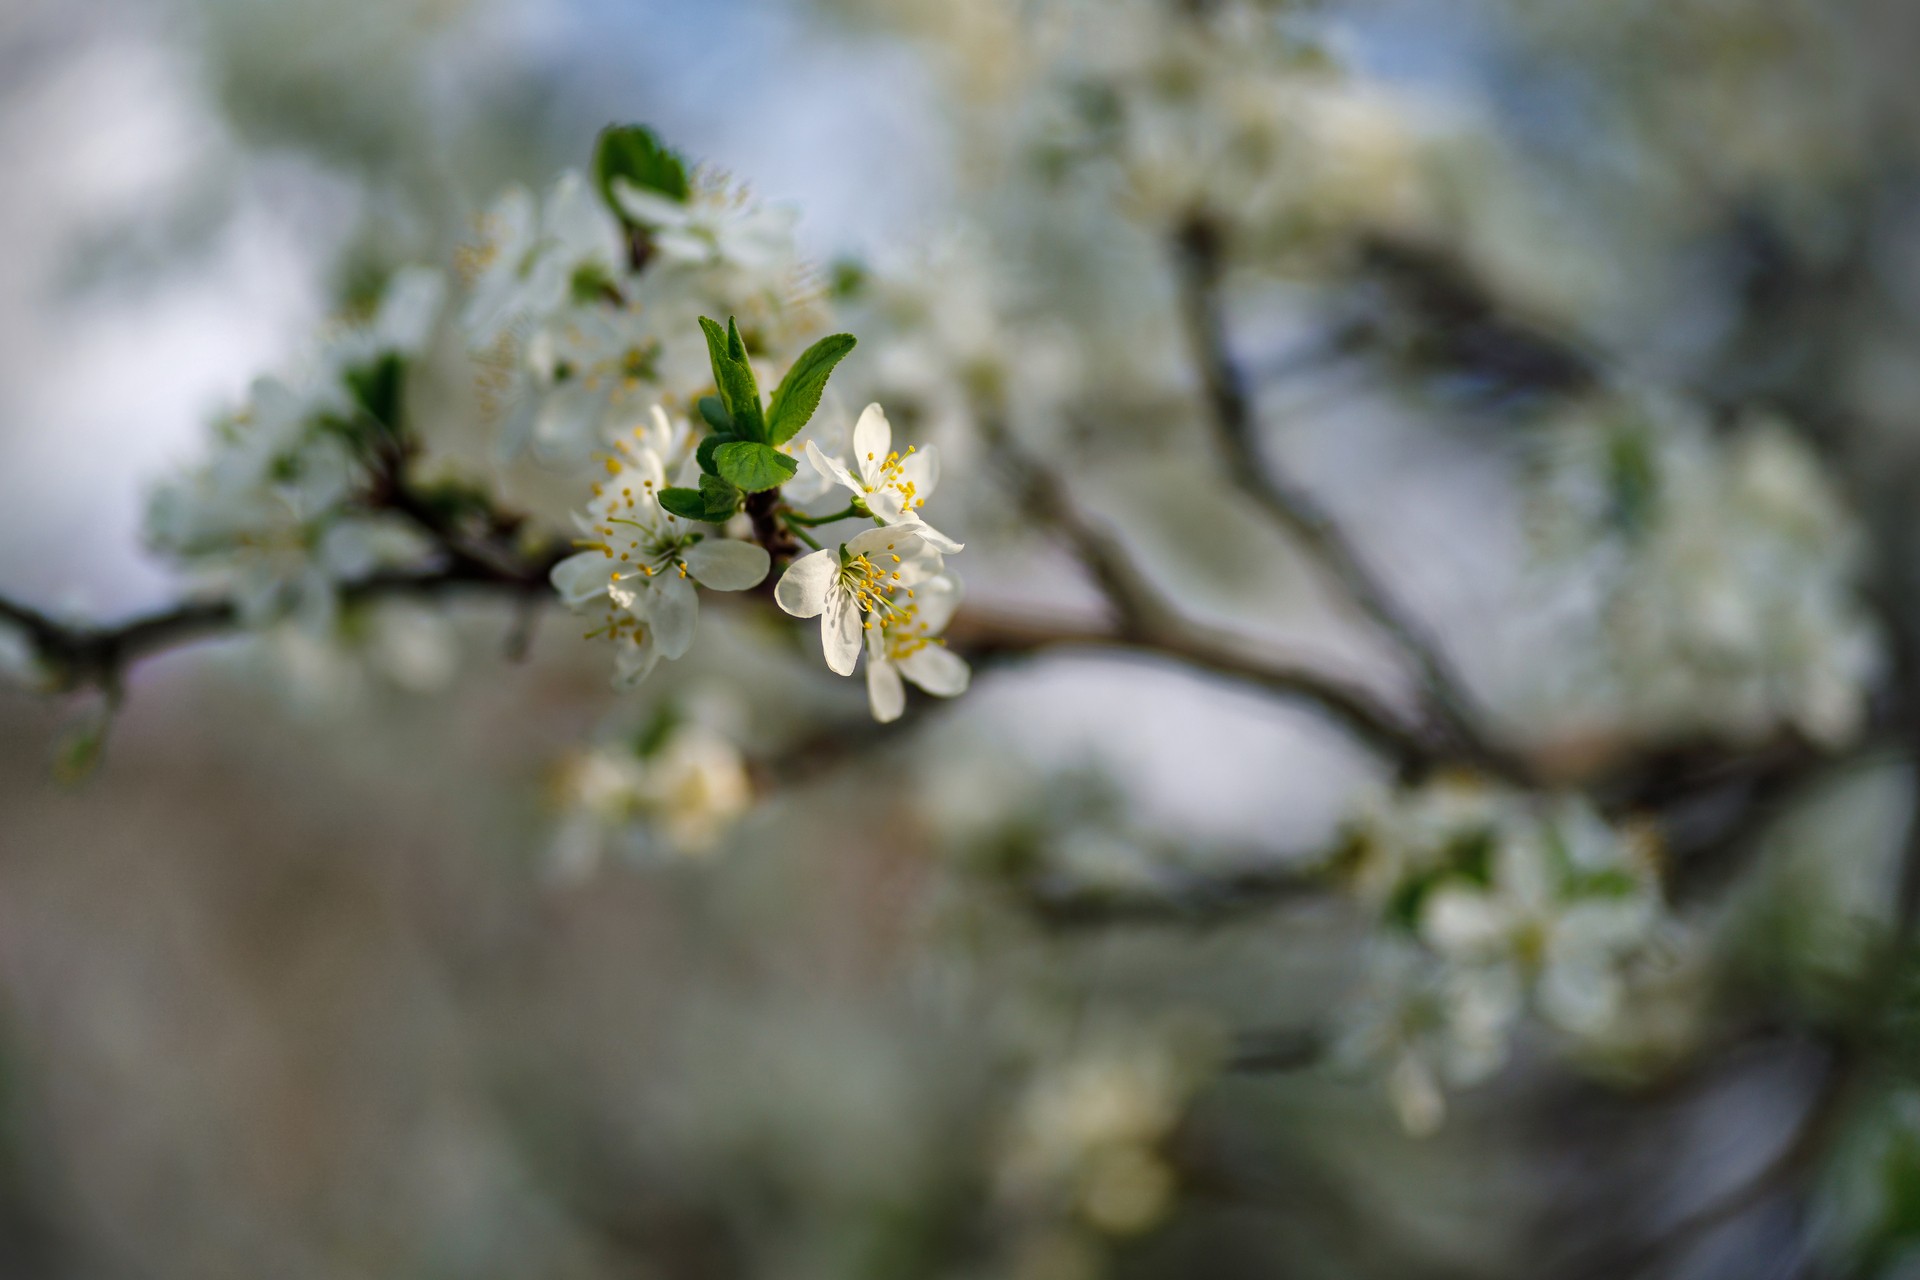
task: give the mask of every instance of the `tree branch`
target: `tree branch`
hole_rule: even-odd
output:
[[[1016,891],[1022,906],[1041,923],[1056,929],[1102,928],[1117,925],[1214,926],[1233,916],[1258,914],[1288,902],[1325,897],[1331,885],[1323,875],[1296,866],[1272,865],[1209,873],[1178,868],[1159,868],[1151,885],[1123,888],[1093,887],[1049,877],[1031,877],[1019,883]]]
[[[1090,576],[1116,617],[1112,630],[1039,625],[1029,621],[964,611],[948,633],[969,655],[983,660],[1007,651],[1030,652],[1041,647],[1120,648],[1163,657],[1314,706],[1404,772],[1436,761],[1440,748],[1364,688],[1303,666],[1262,660],[1227,635],[1192,622],[1148,580],[1118,539],[1088,516],[1059,476],[1019,447],[1000,414],[989,407],[975,413],[980,432],[1025,511],[1052,528]]]
[[[1232,484],[1296,539],[1340,586],[1365,616],[1392,640],[1418,673],[1426,694],[1460,754],[1492,772],[1523,782],[1527,772],[1520,762],[1493,744],[1481,727],[1482,716],[1438,643],[1377,579],[1318,500],[1278,471],[1261,454],[1251,397],[1231,352],[1219,298],[1224,267],[1222,233],[1210,219],[1197,214],[1180,229],[1175,241],[1175,264],[1183,319],[1213,425]]]
[[[238,606],[229,598],[189,600],[111,625],[60,622],[35,609],[0,596],[0,619],[12,624],[26,637],[57,691],[69,691],[85,687],[116,690],[128,668],[140,659],[242,628]],[[526,596],[546,590],[544,574],[532,576],[537,565],[529,563],[525,575],[501,575],[462,560],[440,567],[383,571],[341,584],[340,597],[348,605],[402,597],[436,597],[474,591]]]

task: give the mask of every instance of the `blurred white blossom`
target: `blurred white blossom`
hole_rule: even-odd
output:
[[[1444,1089],[1478,1083],[1503,1064],[1511,1031],[1527,1007],[1576,1045],[1623,1031],[1631,973],[1670,923],[1656,878],[1652,838],[1639,828],[1611,826],[1581,799],[1545,799],[1465,780],[1449,779],[1378,797],[1354,820],[1337,869],[1375,920],[1366,994],[1349,1012],[1340,1036],[1340,1057],[1381,1069],[1397,1111],[1410,1132],[1431,1132],[1445,1115]]]
[[[697,721],[667,723],[635,740],[608,742],[569,754],[558,766],[554,783],[555,803],[560,816],[550,852],[553,873],[566,881],[589,875],[609,851],[644,860],[707,857],[752,804],[753,792],[743,756],[729,738]]]
[[[1652,736],[1710,735],[1751,742],[1788,725],[1828,748],[1850,743],[1863,728],[1868,684],[1882,667],[1880,643],[1860,596],[1862,538],[1814,456],[1785,424],[1765,417],[1747,419],[1723,435],[1681,404],[1649,396],[1586,407],[1558,425],[1539,497],[1546,552],[1557,567],[1576,555],[1590,559],[1601,577],[1603,683],[1595,690],[1622,708],[1630,726]]]

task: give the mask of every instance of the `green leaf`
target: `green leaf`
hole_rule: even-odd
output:
[[[731,319],[725,332],[714,320],[701,316],[700,323],[707,340],[716,387],[732,421],[734,432],[747,440],[765,441],[765,426],[757,385],[736,326]]]
[[[594,180],[605,202],[624,223],[629,221],[614,196],[613,183],[616,178],[677,201],[685,202],[690,194],[688,167],[683,157],[665,145],[651,129],[640,125],[606,127],[597,138],[593,161]]]
[[[794,475],[797,469],[796,460],[761,442],[738,441],[721,446],[715,452],[714,457],[721,476],[747,492],[758,492],[776,488]]]
[[[735,484],[717,475],[702,475],[700,482],[700,492],[706,504],[705,519],[710,522],[721,523],[731,518],[738,508],[742,494]]]
[[[857,297],[866,287],[868,280],[867,270],[857,259],[841,258],[834,261],[829,267],[828,292],[834,299],[849,299]]]
[[[738,508],[741,495],[739,489],[729,481],[713,475],[703,475],[698,489],[683,487],[671,487],[661,491],[658,498],[661,506],[679,518],[718,524],[730,519]]]
[[[658,498],[660,505],[671,514],[689,520],[706,521],[707,502],[701,490],[684,487],[669,487],[660,491]]]
[[[810,419],[818,408],[830,375],[837,364],[855,347],[857,341],[851,334],[835,334],[819,340],[798,357],[772,395],[767,416],[769,439],[772,444],[783,443],[792,438]]]
[[[703,396],[698,402],[698,410],[701,416],[714,431],[724,433],[731,433],[733,429],[733,422],[725,407],[724,402],[717,396]]]
[[[699,322],[708,347],[713,378],[724,407],[726,378],[725,372],[731,364],[731,357],[728,352],[725,331],[712,319],[702,316]]]
[[[714,452],[722,445],[736,442],[740,437],[724,432],[715,432],[705,437],[696,449],[696,460],[701,470],[710,475],[718,475],[717,465],[714,461]]]
[[[77,785],[93,773],[104,756],[107,736],[112,720],[112,708],[101,703],[83,711],[61,734],[56,743],[52,768],[56,780],[64,785]]]
[[[618,306],[622,301],[622,296],[614,279],[602,265],[596,262],[587,262],[576,267],[570,277],[568,289],[570,299],[575,305],[589,306],[611,301]]]
[[[661,706],[646,724],[635,735],[632,742],[634,753],[638,758],[647,759],[658,753],[681,723],[681,716],[676,706],[670,702]]]
[[[396,353],[388,352],[377,358],[373,363],[348,370],[343,379],[358,406],[372,419],[393,434],[399,434],[406,361]]]

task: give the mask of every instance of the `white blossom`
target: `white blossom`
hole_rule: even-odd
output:
[[[1348,1006],[1345,1025],[1333,1051],[1336,1059],[1352,1066],[1379,1070],[1399,1121],[1408,1132],[1420,1137],[1437,1131],[1446,1113],[1446,1090],[1471,1087],[1488,1079],[1506,1062],[1511,1031],[1522,1010],[1521,994],[1510,974],[1499,970],[1459,970],[1436,964],[1430,955],[1403,939],[1387,936],[1377,939],[1368,954],[1366,978],[1359,998]]]
[[[1138,1028],[1106,1028],[1092,1034],[1072,1051],[1040,1064],[1018,1100],[1005,1136],[997,1176],[997,1192],[1011,1207],[1068,1212],[1107,1234],[1126,1235],[1152,1227],[1172,1206],[1175,1179],[1159,1148],[1179,1120],[1191,1087],[1190,1071],[1166,1036]]]
[[[658,658],[678,659],[691,646],[697,621],[697,585],[724,591],[746,590],[764,580],[770,564],[767,552],[756,544],[724,538],[716,530],[704,533],[659,506],[658,495],[667,485],[664,463],[652,447],[633,439],[621,441],[585,513],[574,516],[584,550],[556,564],[550,577],[565,604],[577,610],[604,603],[606,620],[601,632],[617,641],[620,682],[633,684],[646,675]],[[656,431],[663,430],[664,412],[655,419]]]
[[[1482,887],[1451,880],[1434,889],[1421,909],[1418,926],[1421,939],[1441,958],[1464,969],[1505,969],[1516,986],[1529,985],[1538,1008],[1549,1021],[1572,1034],[1599,1034],[1618,1016],[1625,987],[1622,965],[1650,936],[1658,920],[1658,900],[1646,889],[1644,870],[1633,865],[1604,826],[1593,840],[1567,840],[1565,826],[1505,832],[1493,851],[1490,883]],[[1598,854],[1584,866],[1573,851],[1585,846]],[[1603,886],[1582,890],[1582,882]],[[1575,812],[1569,822],[1588,818]]]
[[[706,355],[695,328],[693,343],[683,340],[671,350],[651,315],[601,305],[564,308],[531,334],[527,342],[523,381],[515,411],[504,429],[504,449],[509,455],[528,445],[543,460],[564,463],[583,461],[647,413],[663,385],[692,386],[704,375]],[[685,431],[672,444],[657,444],[664,458],[676,462]]]
[[[754,794],[741,753],[729,739],[701,723],[678,724],[642,754],[630,742],[608,743],[574,753],[562,761],[555,784],[561,819],[552,847],[553,870],[560,879],[576,880],[591,872],[608,846],[645,858],[708,856],[751,805]]]
[[[469,279],[469,296],[462,320],[475,349],[486,349],[526,317],[543,317],[563,304],[584,279],[614,280],[622,267],[623,251],[618,224],[580,174],[569,172],[555,181],[542,208],[525,188],[513,187],[501,195],[480,220],[480,240],[462,259],[463,272]]]
[[[776,587],[775,598],[780,607],[797,618],[821,617],[822,646],[829,669],[840,675],[851,675],[858,661],[863,629],[876,627],[904,613],[914,601],[915,588],[942,570],[942,556],[917,531],[883,527],[863,531],[845,544],[816,551],[793,561]]]
[[[1505,1058],[1507,1040],[1519,1015],[1530,1007],[1579,1048],[1619,1029],[1635,967],[1660,945],[1669,918],[1660,898],[1649,839],[1636,828],[1611,825],[1581,799],[1545,800],[1482,784],[1445,779],[1374,799],[1351,829],[1348,853],[1340,862],[1361,903],[1379,919],[1370,950],[1369,996],[1345,1013],[1340,1053],[1351,1063],[1371,1062],[1385,1074],[1396,1108],[1410,1132],[1429,1132],[1444,1116],[1444,1090],[1484,1080]]]
[[[1585,686],[1622,710],[1633,727],[1652,736],[1703,734],[1753,741],[1787,724],[1828,747],[1855,739],[1865,721],[1867,688],[1882,666],[1881,643],[1860,599],[1862,537],[1811,452],[1780,422],[1750,418],[1723,440],[1687,406],[1648,395],[1582,407],[1563,421],[1540,485],[1543,542],[1556,575],[1570,557],[1583,557],[1601,578],[1600,675]]]
[[[854,426],[852,446],[857,474],[841,462],[828,456],[816,443],[808,442],[807,455],[815,470],[849,490],[882,523],[916,531],[927,544],[943,554],[955,554],[964,546],[926,524],[919,512],[930,497],[939,479],[938,455],[932,447],[921,453],[911,446],[903,456],[892,448],[892,429],[879,404],[869,404]]]
[[[871,711],[877,721],[885,723],[898,719],[906,707],[903,679],[938,697],[954,697],[966,691],[971,675],[966,661],[946,648],[942,635],[961,599],[960,580],[945,572],[920,585],[902,609],[876,616],[876,624],[867,628],[867,684]]]

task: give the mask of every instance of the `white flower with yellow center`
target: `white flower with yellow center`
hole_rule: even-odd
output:
[[[608,618],[601,632],[621,643],[621,677],[627,684],[639,680],[659,657],[678,658],[691,646],[697,620],[698,599],[695,584],[722,591],[748,590],[764,579],[770,564],[766,551],[757,545],[702,533],[659,506],[656,496],[667,485],[661,457],[647,446],[623,439],[607,462],[608,479],[598,486],[584,516],[575,516],[584,550],[554,566],[550,579],[568,606],[579,610],[604,599]]]
[[[891,427],[879,404],[869,404],[859,417],[852,434],[856,474],[809,441],[806,456],[817,471],[848,489],[885,525],[916,531],[932,549],[945,554],[957,553],[964,546],[929,526],[919,514],[938,482],[938,455],[932,447],[921,453],[911,446],[904,455],[893,451]]]
[[[851,675],[858,661],[863,628],[878,628],[904,615],[914,602],[915,588],[941,571],[942,557],[919,533],[906,529],[883,527],[866,530],[838,548],[825,548],[794,561],[776,586],[775,599],[782,609],[797,618],[822,617],[822,644],[828,667],[839,675]]]
[[[966,662],[946,648],[942,635],[961,598],[960,581],[945,572],[922,584],[902,608],[882,616],[867,628],[867,685],[872,715],[883,724],[901,717],[906,703],[903,679],[939,697],[956,697],[967,689],[971,672]]]

